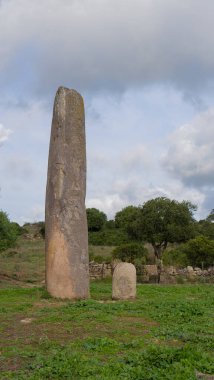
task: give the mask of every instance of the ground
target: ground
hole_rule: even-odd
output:
[[[15,287],[0,289],[1,310],[0,319],[0,343],[1,347],[0,364],[1,368],[0,379],[28,379],[32,380],[41,379],[137,379],[172,379],[187,380],[196,379],[196,371],[208,374],[214,373],[213,338],[213,324],[214,294],[212,285],[179,285],[173,286],[139,285],[137,291],[137,299],[133,301],[113,302],[111,298],[111,283],[106,281],[91,283],[91,299],[86,301],[62,301],[51,298],[42,287],[25,288]]]
[[[164,286],[156,285],[137,285],[137,299],[133,301],[111,301],[111,280],[95,281],[91,283],[91,296],[89,300],[72,302],[67,300],[58,300],[50,297],[44,287],[44,243],[42,239],[30,240],[26,239],[15,249],[2,254],[0,260],[1,269],[0,290],[0,379],[30,380],[57,379],[117,380],[154,380],[158,379],[183,380],[195,380],[199,372],[207,376],[214,373],[214,326],[213,322],[214,308],[214,288],[211,284],[177,285]]]

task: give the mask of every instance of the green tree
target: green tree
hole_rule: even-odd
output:
[[[208,267],[213,265],[214,261],[214,241],[210,239],[205,236],[198,236],[195,238],[190,240],[184,244],[181,244],[174,252],[178,254],[178,255],[182,254],[186,256],[189,265],[202,267],[200,266]]]
[[[123,228],[128,234],[131,239],[139,239],[139,223],[138,223],[140,216],[140,211],[139,207],[133,206],[131,205],[126,207],[120,211],[116,213],[115,218],[115,226],[118,228]]]
[[[130,243],[121,245],[115,248],[112,253],[113,258],[118,259],[125,262],[129,262],[135,264],[139,259],[145,264],[147,261],[148,256],[148,252],[147,248],[144,247],[144,245],[136,242],[134,243]]]
[[[140,216],[137,221],[138,227],[138,234],[140,234],[141,238],[150,243],[151,243],[154,249],[154,253],[157,259],[161,259],[163,251],[167,248],[168,243],[172,243],[177,242],[177,243],[184,242],[194,237],[196,232],[195,225],[195,221],[193,217],[193,213],[196,209],[196,206],[187,201],[179,202],[175,200],[171,200],[165,197],[160,197],[147,201],[144,205],[140,207]]]
[[[20,235],[19,226],[15,223],[10,222],[10,221],[7,214],[5,212],[1,211],[0,212],[0,251],[2,251],[6,250],[6,249],[14,246],[16,242],[18,235]]]
[[[106,214],[99,210],[95,208],[87,208],[86,211],[87,214],[88,228],[89,231],[100,231],[104,227],[107,220]]]
[[[207,217],[208,218],[199,221],[197,225],[198,234],[201,235],[205,236],[212,240],[214,240],[214,208]]]
[[[214,209],[212,209],[212,210],[206,219],[208,221],[213,223],[214,221]]]
[[[209,221],[210,220],[204,219],[206,220],[200,220],[197,225],[197,228],[199,235],[207,236],[206,237],[212,240],[214,240],[214,223]]]

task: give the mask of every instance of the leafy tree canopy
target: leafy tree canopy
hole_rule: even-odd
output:
[[[140,259],[142,263],[146,264],[148,256],[148,252],[147,248],[145,248],[143,244],[138,243],[134,242],[136,243],[130,243],[121,245],[115,248],[112,253],[113,258],[118,259],[125,262],[129,262],[135,264]]]
[[[106,214],[99,210],[95,208],[87,208],[86,211],[87,214],[88,228],[89,231],[100,231],[104,226],[107,220]]]
[[[133,206],[128,206],[116,213],[115,218],[115,226],[119,228],[122,228],[127,232],[131,239],[138,239],[139,237],[138,229],[139,225],[138,222],[140,215],[140,211],[139,207]]]
[[[141,216],[139,221],[140,225],[140,230],[143,238],[153,245],[155,256],[160,259],[169,242],[171,243],[176,242],[184,242],[195,236],[195,221],[193,217],[193,213],[196,209],[196,206],[187,201],[179,202],[175,200],[171,200],[165,197],[159,197],[148,201],[141,207]]]
[[[203,267],[201,266],[207,267],[212,266],[214,263],[214,241],[209,239],[205,236],[198,236],[195,238],[190,240],[184,244],[177,248],[178,253],[180,252],[186,255],[189,264],[193,266]]]
[[[214,240],[214,223],[210,221],[207,219],[203,220],[200,220],[198,223],[197,228],[199,235],[203,235],[212,240]]]
[[[206,221],[210,222],[214,222],[214,209],[212,209],[212,210],[206,219]]]
[[[1,211],[0,212],[0,251],[2,251],[6,250],[6,249],[14,246],[17,239],[18,235],[20,235],[20,227],[17,223],[13,223],[9,220],[8,216],[5,212]]]

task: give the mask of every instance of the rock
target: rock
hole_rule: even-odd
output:
[[[49,155],[47,184],[46,195],[46,228],[45,232],[46,244],[46,284],[48,292],[55,297],[73,299],[84,299],[89,297],[89,267],[87,223],[85,205],[86,179],[86,159],[85,138],[84,115],[84,106],[82,97],[74,90],[60,87],[56,94],[54,105]]]
[[[149,281],[147,282],[152,283],[157,283],[158,279],[158,269],[157,265],[146,265],[144,266],[145,274],[149,277]]]
[[[157,276],[158,274],[158,272],[157,265],[144,265],[144,270],[145,268],[146,274],[147,272],[149,276]]]
[[[201,276],[202,275],[202,271],[201,268],[195,267],[197,268],[194,268],[196,275]]]
[[[29,324],[34,320],[36,319],[34,318],[26,318],[19,321],[23,324]]]
[[[172,276],[178,275],[177,274],[177,269],[175,267],[171,266],[167,267],[164,267],[164,269],[166,272],[168,274]]]
[[[160,275],[160,283],[163,284],[176,284],[177,280],[176,282],[176,276],[174,274],[172,275],[166,272],[162,272]]]
[[[211,375],[203,373],[196,371],[196,375],[197,379],[212,380],[214,380],[214,375]]]
[[[112,285],[112,299],[117,300],[134,299],[136,296],[136,269],[134,265],[130,263],[126,263],[122,262],[118,263],[114,270],[113,274]]]
[[[192,266],[187,266],[186,270],[187,268],[187,272],[191,273],[195,271],[194,270]]]
[[[203,270],[202,273],[202,275],[207,276],[209,275],[209,271],[207,270]]]

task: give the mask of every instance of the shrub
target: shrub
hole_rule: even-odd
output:
[[[171,265],[182,268],[187,267],[185,266],[189,265],[189,261],[187,256],[185,252],[183,252],[178,246],[178,248],[166,250],[163,255],[163,264],[166,265]]]
[[[168,252],[164,256],[164,264],[170,264],[182,266],[186,266],[188,265],[200,267],[203,265],[205,268],[213,265],[214,261],[214,241],[204,236],[198,236],[195,238],[190,240],[186,243],[182,244],[176,249]]]
[[[87,215],[88,229],[90,231],[100,231],[104,227],[107,220],[106,214],[102,212],[95,208],[87,208],[86,211]]]
[[[140,259],[142,264],[146,264],[148,257],[148,252],[147,248],[145,248],[143,244],[137,243],[130,243],[128,244],[124,244],[117,247],[113,250],[112,254],[113,258],[118,259],[125,262],[129,262],[134,264],[137,263],[139,264]]]
[[[116,246],[130,242],[130,239],[125,231],[119,228],[112,228],[107,229],[107,228],[102,231],[92,232],[89,231],[89,244],[91,245],[112,246]]]
[[[9,248],[14,246],[16,242],[17,238],[20,233],[19,228],[18,228],[16,223],[14,223],[10,222],[10,221],[7,214],[5,212],[1,211],[0,212],[0,251],[3,251]]]
[[[43,239],[45,239],[45,222],[41,222],[41,226],[39,231]]]
[[[201,266],[208,267],[214,264],[214,241],[204,236],[199,236],[194,239],[189,240],[186,244],[183,244],[180,248],[180,250],[186,254],[188,259],[189,263],[194,266]]]

